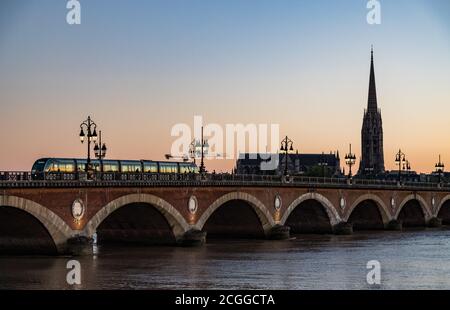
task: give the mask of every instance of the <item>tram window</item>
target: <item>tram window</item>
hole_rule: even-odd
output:
[[[59,167],[58,163],[54,162],[50,165],[49,170],[49,172],[57,172],[59,171]]]
[[[40,172],[44,170],[45,169],[45,165],[46,161],[42,160],[40,160],[36,162],[35,163],[32,168],[32,172],[34,173],[36,172]]]
[[[190,167],[185,165],[180,165],[180,172],[181,174],[186,173],[192,172],[190,170]]]
[[[103,171],[106,172],[118,172],[119,168],[118,170],[118,165],[113,163],[107,163],[109,164],[104,164],[103,167]]]
[[[49,168],[49,172],[57,172],[70,173],[74,171],[74,164],[70,163],[58,162],[53,162]]]
[[[149,173],[157,173],[158,167],[157,169],[157,164],[155,163],[144,163],[144,172]]]
[[[122,172],[127,173],[139,172],[141,171],[141,167],[140,163],[122,163]]]
[[[70,173],[74,172],[75,168],[74,170],[74,164],[66,164],[65,167],[65,172]]]
[[[177,173],[177,166],[176,164],[160,163],[160,172],[163,173]]]

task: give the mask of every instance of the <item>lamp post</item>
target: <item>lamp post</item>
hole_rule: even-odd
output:
[[[399,166],[398,175],[398,181],[401,182],[401,177],[402,167],[405,168],[404,165],[406,162],[406,158],[404,153],[403,153],[400,148],[399,151],[396,155],[395,160],[396,164]],[[409,166],[409,163],[408,164]]]
[[[349,167],[349,173],[348,178],[351,179],[352,177],[352,167],[356,162],[356,155],[352,153],[352,146],[350,143],[349,148],[349,153],[345,155],[345,161],[346,163]]]
[[[439,155],[439,159],[438,163],[435,164],[435,168],[437,173],[438,173],[439,181],[439,183],[441,183],[442,177],[442,175],[444,171],[445,166],[444,163],[441,162],[441,155]]]
[[[284,175],[287,176],[288,174],[288,153],[289,151],[293,151],[293,141],[286,136],[282,141],[281,144],[280,150],[285,152],[285,164]]]
[[[404,170],[406,170],[409,174],[411,170],[411,166],[409,160],[406,160],[406,163],[404,165]]]
[[[97,126],[92,120],[88,115],[88,119],[81,123],[80,126],[80,132],[79,136],[82,144],[87,137],[87,164],[86,162],[85,172],[89,172],[91,169],[90,148],[91,142],[96,142],[97,140],[97,134],[96,130]]]
[[[201,156],[201,161],[199,170],[201,174],[205,173],[206,171],[205,165],[204,162],[204,158],[208,151],[207,148],[209,147],[208,142],[208,141],[204,139],[203,129],[203,125],[201,128],[201,141],[197,141],[196,146],[197,149],[200,148]]]
[[[102,144],[102,133],[103,132],[99,131],[99,139],[98,143],[95,143],[94,150],[95,156],[100,162],[100,169],[103,174],[103,158],[105,158],[106,154],[107,148],[105,143]]]
[[[325,160],[325,156],[324,152],[322,152],[321,163],[320,161],[319,166],[321,166],[322,170],[322,177],[325,178],[325,167],[328,166],[328,162]]]
[[[193,158],[193,164],[196,165],[196,141],[194,138],[189,146],[189,155],[188,155],[192,160]]]

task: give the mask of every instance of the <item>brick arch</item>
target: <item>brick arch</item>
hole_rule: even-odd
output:
[[[234,200],[239,200],[247,202],[253,208],[257,215],[260,221],[263,228],[265,234],[267,235],[271,228],[275,225],[275,221],[266,207],[262,202],[255,197],[250,194],[242,192],[232,192],[222,196],[214,201],[206,210],[199,219],[195,225],[197,229],[202,230],[205,224],[212,214],[220,207],[227,202]]]
[[[58,252],[62,252],[66,245],[67,240],[74,235],[73,230],[57,215],[49,209],[33,201],[21,197],[5,195],[6,196],[0,196],[0,206],[11,207],[20,209],[31,215],[39,221],[46,229],[52,238]]]
[[[446,202],[450,200],[450,194],[442,198],[440,202],[438,207],[436,208],[434,216],[437,217],[441,209]]]
[[[378,207],[378,209],[381,215],[384,224],[387,224],[392,218],[391,212],[382,199],[378,196],[374,194],[365,194],[363,195],[358,197],[353,203],[347,211],[345,217],[345,221],[348,221],[352,213],[357,206],[364,201],[369,200],[374,201]]]
[[[149,194],[131,194],[122,196],[110,202],[97,212],[86,225],[84,230],[86,235],[90,237],[95,233],[99,225],[111,214],[118,209],[124,206],[135,203],[146,203],[157,209],[165,218],[169,224],[174,235],[177,240],[181,238],[185,232],[189,230],[189,226],[184,218],[171,204],[159,197]]]
[[[425,221],[426,221],[432,217],[432,213],[429,209],[429,207],[427,203],[423,197],[417,194],[410,194],[404,198],[396,212],[395,217],[395,219],[397,219],[401,211],[406,204],[408,202],[412,200],[416,200],[418,201],[424,215]]]
[[[314,200],[319,202],[324,208],[329,218],[331,225],[335,225],[341,221],[340,216],[336,209],[330,201],[324,196],[318,193],[307,193],[302,195],[293,201],[286,210],[283,215],[280,221],[281,224],[284,225],[292,212],[303,202],[307,200]]]

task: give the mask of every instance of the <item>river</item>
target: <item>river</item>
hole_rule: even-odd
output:
[[[321,235],[300,235],[294,239],[282,241],[228,240],[209,241],[205,246],[193,248],[169,247],[98,247],[96,255],[79,257],[11,256],[0,257],[0,289],[7,289],[450,289],[450,230],[438,229],[397,232],[359,232],[349,236]],[[70,286],[66,281],[66,263],[72,259],[77,259],[81,266],[81,285]],[[365,265],[371,260],[378,260],[381,265],[381,285],[367,285],[366,277],[368,270]]]

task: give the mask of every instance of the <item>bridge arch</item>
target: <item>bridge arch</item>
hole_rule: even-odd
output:
[[[122,196],[110,202],[98,211],[85,226],[85,234],[90,237],[95,233],[97,229],[104,220],[115,211],[127,205],[138,203],[143,203],[155,208],[157,210],[162,214],[169,224],[174,236],[177,240],[181,238],[185,232],[189,230],[189,225],[181,214],[168,202],[154,195],[148,194],[131,194]]]
[[[0,197],[0,207],[9,207],[22,210],[36,219],[43,225],[52,239],[58,252],[62,252],[66,245],[68,239],[73,236],[73,231],[61,218],[49,209],[31,200],[16,196],[4,195]]]
[[[394,218],[397,220],[402,210],[407,203],[414,200],[418,201],[424,216],[425,221],[426,221],[432,217],[431,211],[430,211],[427,203],[423,197],[418,194],[410,194],[404,198],[400,204],[398,209],[397,210]]]
[[[202,230],[205,225],[207,221],[216,210],[226,203],[234,200],[243,201],[249,204],[253,209],[256,213],[259,219],[265,234],[267,235],[272,227],[275,225],[275,221],[266,207],[262,202],[252,195],[247,193],[241,192],[231,192],[220,197],[213,202],[205,211],[199,219],[195,225],[197,229]]]
[[[284,213],[280,221],[280,224],[284,225],[291,214],[302,202],[309,200],[314,200],[318,202],[322,205],[326,212],[330,221],[330,225],[335,225],[341,222],[341,218],[335,207],[333,205],[326,197],[318,193],[307,193],[300,196],[293,201],[288,207]]]
[[[450,194],[442,198],[438,206],[435,211],[435,215],[437,218],[439,214],[444,206],[445,205],[450,201]]]
[[[389,209],[384,202],[380,197],[374,194],[365,194],[363,195],[358,197],[353,203],[347,211],[345,217],[345,221],[349,221],[350,218],[352,214],[356,207],[358,207],[362,202],[367,201],[374,201],[377,206],[383,222],[383,224],[387,224],[392,218],[391,213]]]

